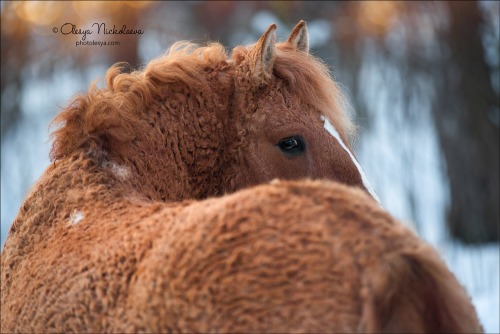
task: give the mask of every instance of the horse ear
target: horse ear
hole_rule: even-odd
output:
[[[419,332],[436,333],[480,333],[484,332],[470,299],[465,290],[432,249],[426,247],[419,251],[403,254],[396,254],[367,270],[364,274],[362,293],[363,305],[362,317],[360,325],[360,332],[371,333],[415,333]]]
[[[306,22],[302,20],[295,26],[295,27],[291,33],[287,41],[287,43],[291,44],[293,47],[300,51],[302,51],[308,53],[309,51],[309,37]]]
[[[267,30],[261,37],[256,44],[250,54],[254,65],[254,77],[258,78],[259,82],[266,81],[272,76],[273,67],[275,58],[275,46],[276,34],[275,32],[277,28],[276,24],[271,24]]]

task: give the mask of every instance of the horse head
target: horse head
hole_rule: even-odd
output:
[[[232,159],[240,159],[232,164],[233,172],[228,175],[235,177],[224,184],[234,190],[245,186],[268,182],[274,178],[293,179],[306,178],[327,178],[346,184],[365,188],[373,197],[377,198],[370,186],[361,167],[353,154],[349,141],[353,137],[354,127],[346,113],[346,100],[340,89],[332,79],[327,67],[318,59],[309,54],[309,43],[306,23],[302,20],[293,30],[286,42],[276,44],[275,35],[276,25],[271,25],[255,45],[235,48],[232,56],[235,67],[235,104],[232,121],[238,129],[229,146],[238,147],[243,153],[232,155]]]
[[[275,36],[276,25],[271,25],[255,45],[236,47],[229,57],[221,44],[213,43],[202,47],[186,42],[179,42],[173,45],[166,54],[152,61],[141,71],[123,73],[120,65],[113,66],[107,73],[107,86],[99,90],[94,84],[88,93],[77,97],[68,108],[55,118],[55,123],[63,125],[53,133],[54,141],[51,156],[55,161],[81,154],[92,159],[112,176],[142,196],[154,200],[179,200],[189,198],[199,199],[231,192],[275,179],[325,178],[364,188],[374,196],[349,144],[354,128],[345,111],[346,99],[331,77],[327,67],[318,59],[309,54],[309,44],[306,23],[302,20],[293,30],[286,42],[276,43]]]

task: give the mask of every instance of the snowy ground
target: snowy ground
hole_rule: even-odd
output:
[[[402,119],[395,118],[387,114],[388,110],[393,111],[399,107],[393,104],[389,109],[387,104],[392,98],[379,93],[376,100],[369,96],[373,92],[366,90],[367,99],[379,101],[371,130],[362,135],[357,150],[360,161],[386,209],[402,221],[416,229],[422,237],[438,249],[449,266],[470,293],[486,331],[492,333],[500,333],[499,314],[499,269],[500,265],[499,244],[474,247],[468,247],[449,241],[444,226],[445,207],[448,200],[446,181],[434,132],[429,120],[428,106],[419,105],[421,116],[418,121],[408,124]],[[87,87],[91,80],[102,75],[104,68],[92,68],[83,78],[77,73],[65,72],[48,81],[32,81],[22,98],[23,119],[15,130],[9,134],[1,144],[1,246],[3,246],[9,228],[28,189],[48,165],[48,124],[60,107],[64,106],[71,95]],[[378,87],[385,84],[375,80],[384,80],[383,73],[373,73],[374,68],[367,67],[364,71],[365,80],[373,80],[372,85]],[[393,145],[396,134],[398,146]],[[390,76],[397,79],[397,73]],[[419,145],[413,145],[418,140]]]

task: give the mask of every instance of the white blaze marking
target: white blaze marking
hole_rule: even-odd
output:
[[[369,183],[365,174],[362,168],[359,164],[357,160],[351,152],[344,143],[338,132],[325,116],[321,116],[321,118],[324,122],[324,128],[337,140],[344,150],[348,153],[356,167],[357,167],[358,171],[361,176],[363,185],[376,201],[380,203],[379,199],[375,192]]]
[[[70,216],[69,221],[71,225],[75,225],[80,222],[80,221],[84,219],[84,216],[82,212],[78,211],[75,210]]]

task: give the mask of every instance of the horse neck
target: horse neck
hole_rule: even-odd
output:
[[[126,194],[126,189],[119,181],[110,176],[108,172],[100,167],[94,160],[81,153],[57,161],[51,164],[27,195],[11,228],[9,239],[15,238],[19,236],[36,234],[45,235],[47,230],[59,226],[61,222],[65,224],[71,224],[72,215],[82,212],[95,212],[102,215],[103,209],[111,207],[120,197],[115,194]]]
[[[211,91],[200,94],[185,86],[173,86],[162,94],[163,100],[152,104],[144,114],[140,123],[149,126],[140,130],[132,142],[113,148],[104,164],[135,191],[148,199],[163,201],[177,201],[187,199],[198,199],[220,194],[221,185],[221,175],[224,162],[223,155],[225,146],[227,126],[227,111],[229,104],[229,96],[221,94],[217,95]]]

